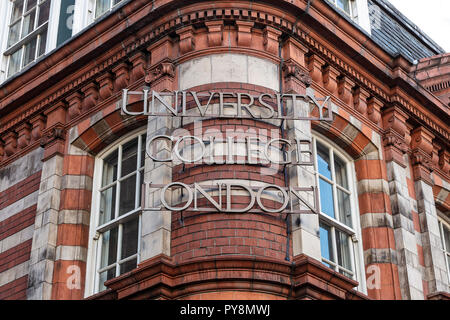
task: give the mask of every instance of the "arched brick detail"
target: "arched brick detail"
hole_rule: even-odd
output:
[[[312,129],[327,137],[347,152],[354,160],[357,185],[357,191],[364,259],[369,297],[377,299],[401,299],[401,294],[399,290],[399,279],[392,213],[387,179],[386,166],[381,156],[382,150],[379,149],[368,135],[371,131],[361,125],[361,129],[339,114],[333,113],[333,122],[312,122]],[[373,272],[377,272],[383,281],[378,287],[372,287],[373,281]]]
[[[93,155],[98,153],[124,134],[147,124],[147,116],[131,116],[122,114],[120,108],[117,108],[115,103],[112,108],[106,108],[94,115],[78,124],[77,126],[71,129],[70,134],[71,138],[70,142],[75,146]],[[142,101],[136,101],[127,106],[128,110],[142,110]]]

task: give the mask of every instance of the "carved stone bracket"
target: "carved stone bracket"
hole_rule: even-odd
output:
[[[122,62],[112,69],[112,71],[115,75],[115,77],[114,88],[118,91],[122,89],[127,87],[130,79],[129,74],[129,64],[125,62]]]
[[[413,168],[414,180],[423,180],[428,183],[432,185],[433,183],[431,179],[430,174],[434,169],[432,158],[434,146],[433,145],[433,140],[435,136],[428,130],[423,127],[418,127],[412,131],[411,136],[411,146],[412,152],[411,157]]]
[[[45,128],[45,123],[46,123],[44,115],[38,115],[34,117],[30,120],[30,121],[32,128],[31,133],[32,141],[38,141],[42,136],[42,132]]]
[[[378,125],[380,123],[381,117],[381,109],[384,105],[382,101],[375,97],[373,97],[369,99],[368,104],[368,111],[367,109],[369,119],[373,122]]]
[[[170,61],[165,61],[160,63],[155,66],[152,67],[148,72],[145,78],[145,82],[151,85],[152,85],[159,80],[164,77],[168,77],[173,79],[175,76],[175,65]]]
[[[450,152],[447,150],[441,150],[439,154],[439,161],[438,163],[440,168],[445,174],[449,174],[450,168]]]
[[[353,97],[354,107],[359,113],[364,114],[367,112],[367,100],[370,96],[368,92],[364,89],[360,87],[356,87],[353,91]]]
[[[98,87],[97,83],[93,82],[91,82],[85,86],[82,90],[84,97],[82,107],[82,109],[87,110],[91,108],[96,105],[98,98]]]
[[[355,83],[353,80],[346,76],[340,76],[338,80],[338,94],[341,100],[348,104],[348,105],[352,105],[353,97],[352,89],[355,87]]]
[[[114,89],[113,82],[113,77],[111,73],[107,72],[99,76],[96,80],[99,84],[99,93],[100,97],[104,100],[108,98],[112,95]]]
[[[3,136],[2,140],[5,141],[4,151],[5,151],[6,156],[10,156],[13,155],[17,148],[17,134],[13,131],[9,131]]]
[[[132,65],[131,75],[131,79],[133,82],[145,77],[145,71],[147,64],[147,57],[145,53],[141,51],[133,55],[130,59],[130,61]]]
[[[78,92],[74,92],[73,94],[69,95],[66,99],[68,103],[68,111],[69,119],[73,119],[81,114],[82,108],[83,95],[82,94]]]
[[[254,25],[254,22],[240,21],[236,21],[238,32],[237,38],[238,42],[238,46],[245,47],[250,47],[252,42],[252,35],[251,30]]]
[[[334,67],[330,65],[328,65],[322,70],[323,74],[323,82],[326,88],[333,94],[337,94],[338,84],[337,79],[339,75],[339,71]]]
[[[63,142],[65,139],[66,133],[64,128],[65,127],[60,124],[58,124],[54,126],[45,130],[41,139],[40,142],[41,147],[46,148],[55,142]]]
[[[408,119],[408,115],[402,111],[396,106],[392,106],[382,111],[384,112],[382,114],[384,133],[383,138],[384,148],[385,146],[386,161],[394,161],[401,166],[406,167],[403,155],[408,151],[408,145],[406,141],[406,134],[407,130],[406,121]]]
[[[31,138],[31,127],[29,123],[25,122],[24,122],[17,127],[16,132],[18,133],[18,137],[17,142],[19,148],[22,149],[28,146],[30,142]]]
[[[182,54],[184,54],[194,50],[195,46],[195,42],[194,31],[193,26],[188,26],[177,30],[177,34],[179,35],[180,39],[179,46],[181,55]]]
[[[325,64],[325,61],[317,55],[314,54],[309,56],[308,61],[308,67],[312,80],[317,83],[322,83],[322,68]]]
[[[297,80],[302,83],[305,87],[309,87],[311,85],[312,81],[312,80],[308,72],[292,61],[287,61],[283,66],[283,68],[284,76],[286,80],[290,80],[293,78]]]
[[[267,26],[264,31],[263,35],[264,37],[264,42],[263,40],[264,46],[266,51],[274,55],[278,55],[279,43],[279,38],[282,34],[282,32],[270,26]]]

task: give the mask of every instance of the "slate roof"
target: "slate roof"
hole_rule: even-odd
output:
[[[444,50],[399,11],[387,0],[368,0],[371,29],[371,36],[374,41],[389,53],[395,56],[400,54],[412,62],[428,57],[444,53]]]

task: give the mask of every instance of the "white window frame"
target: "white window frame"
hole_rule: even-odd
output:
[[[449,266],[450,256],[450,248],[447,248],[446,245],[444,235],[444,229],[443,231],[444,225],[450,232],[450,223],[445,219],[439,215],[438,218],[438,222],[441,240],[442,247],[442,251],[444,256],[444,261],[445,261],[448,278],[449,284],[449,289],[450,287],[450,270]]]
[[[342,9],[337,6],[337,0],[326,0],[331,4],[338,10],[347,16],[361,27],[365,31],[370,35],[371,33],[371,28],[370,21],[368,4],[367,0],[349,0],[350,4],[350,13],[349,13]]]
[[[118,238],[118,253],[116,263],[116,276],[120,275],[120,264],[132,259],[136,258],[138,265],[140,262],[141,236],[142,214],[142,210],[141,206],[132,211],[121,216],[117,216],[109,222],[99,226],[99,218],[101,190],[109,186],[101,187],[103,171],[103,159],[118,149],[120,154],[123,145],[139,136],[139,142],[137,160],[140,164],[141,156],[141,136],[146,135],[146,128],[141,128],[135,130],[119,139],[112,145],[97,155],[95,160],[93,184],[92,201],[90,220],[89,235],[85,289],[85,298],[99,292],[99,274],[108,268],[101,268],[100,270],[102,235],[99,231],[110,230],[115,226],[119,225],[119,228],[124,223],[138,216],[138,240],[137,253],[124,259],[120,259],[121,237],[121,232],[119,229]],[[117,180],[125,180],[129,175],[123,177],[119,177],[121,163],[119,160],[118,165],[118,176]],[[117,196],[120,192],[120,188],[116,188],[116,213],[119,203]],[[136,197],[138,197],[138,187],[140,190],[141,181],[136,180]],[[142,178],[146,172],[144,168]]]
[[[318,206],[319,204],[319,221],[330,227],[332,241],[333,255],[335,258],[336,262],[330,261],[322,257],[322,261],[334,267],[334,270],[338,272],[337,252],[336,241],[336,229],[348,235],[349,235],[349,247],[352,251],[350,255],[353,271],[347,270],[341,266],[338,267],[346,272],[353,274],[352,279],[359,282],[358,289],[360,292],[367,293],[363,248],[362,243],[357,190],[357,183],[355,171],[354,160],[343,150],[330,142],[329,139],[314,131],[313,135],[314,168],[315,182],[318,189],[319,197]],[[333,207],[336,214],[338,213],[338,209],[337,188],[339,188],[336,183],[334,164],[334,154],[338,154],[339,158],[345,161],[350,198],[352,228],[337,220],[329,216],[321,211],[319,177],[332,184],[333,192]],[[318,170],[317,141],[329,149],[331,155],[330,160],[332,180],[319,174]]]
[[[5,55],[8,49],[7,44],[9,33],[10,18],[13,6],[13,0],[4,0],[0,6],[0,21],[4,21],[0,28],[1,35],[0,36],[0,50],[1,54],[0,59],[0,83],[8,79],[7,75],[9,64],[9,55]],[[45,51],[43,55],[38,57],[29,64],[23,67],[21,66],[18,72],[10,76],[11,77],[25,69],[44,56],[56,47],[57,36],[59,24],[59,14],[61,2],[58,0],[51,0],[49,19],[47,23],[47,38]],[[35,29],[30,35],[36,33]],[[23,42],[22,40],[17,43]],[[28,35],[25,39],[30,36]]]

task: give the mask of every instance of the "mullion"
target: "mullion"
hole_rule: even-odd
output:
[[[121,260],[122,247],[123,235],[123,224],[119,224],[118,233],[117,249],[116,266],[116,277],[120,275],[120,265],[119,261]]]

